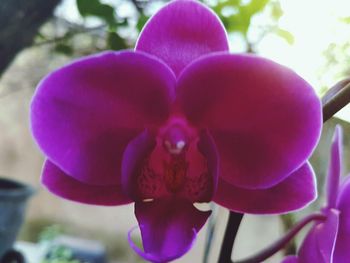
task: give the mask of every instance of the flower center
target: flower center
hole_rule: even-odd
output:
[[[170,157],[170,161],[163,161],[164,175],[164,182],[166,187],[169,192],[175,193],[179,191],[183,186],[186,180],[188,166],[188,162],[186,162],[185,157],[184,155],[173,155],[173,153]]]
[[[189,139],[184,128],[179,124],[173,124],[167,128],[162,136],[163,144],[167,156],[163,160],[163,175],[164,183],[168,191],[174,193],[178,192],[183,186],[186,180],[187,173],[188,167],[188,163],[186,160],[186,152],[188,148],[188,141]]]
[[[169,123],[159,130],[156,140],[156,145],[143,162],[140,174],[137,180],[139,190],[143,199],[155,199],[171,195],[177,195],[195,202],[199,200],[204,200],[208,191],[212,190],[210,175],[208,171],[208,165],[206,157],[198,149],[198,144],[200,139],[196,130],[191,127],[184,121],[177,119],[169,121]]]
[[[167,150],[169,154],[174,155],[178,155],[182,154],[185,150],[189,140],[185,130],[180,126],[180,125],[176,124],[171,126],[167,129],[162,137],[163,137],[163,147]]]

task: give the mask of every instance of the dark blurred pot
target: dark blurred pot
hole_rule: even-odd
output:
[[[34,190],[31,186],[18,182],[0,177],[0,260],[7,250],[11,249],[16,239],[18,233],[23,222],[25,213],[26,205],[28,198],[34,194]]]

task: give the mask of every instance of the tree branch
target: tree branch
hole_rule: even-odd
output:
[[[55,7],[57,6],[60,0],[0,0],[0,58],[0,76],[13,60],[20,51],[32,44],[33,40],[42,24],[51,17]]]
[[[68,40],[72,38],[77,35],[81,34],[90,33],[88,32],[98,31],[106,28],[106,25],[100,25],[102,26],[98,26],[89,28],[85,28],[81,27],[78,29],[69,31],[65,34],[61,36],[56,37],[49,39],[44,40],[33,43],[32,47],[33,46],[39,46],[51,44],[54,44],[61,41]]]

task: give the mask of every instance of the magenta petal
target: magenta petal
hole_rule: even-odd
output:
[[[168,262],[181,256],[187,252],[191,247],[195,239],[198,232],[202,227],[211,213],[210,211],[203,212],[198,210],[188,201],[184,199],[172,198],[154,200],[151,202],[135,202],[135,213],[140,226],[144,250],[144,252],[132,245],[136,252],[142,257],[153,262]]]
[[[170,69],[163,63],[147,54],[125,51],[123,52],[107,52],[81,59],[52,73],[40,83],[32,102],[31,109],[31,120],[32,132],[40,147],[48,158],[65,172],[78,180],[91,184],[101,185],[108,184],[120,184],[120,175],[121,157],[128,142],[144,129],[145,125],[158,125],[167,119],[174,94],[175,78]]]
[[[331,152],[329,170],[327,180],[327,206],[330,208],[335,208],[336,206],[337,199],[338,195],[339,185],[341,170],[342,146],[342,131],[341,126],[337,125],[334,135],[333,142],[331,148]]]
[[[156,143],[155,139],[148,131],[144,131],[129,143],[123,155],[122,166],[122,179],[121,179],[124,191],[126,193],[134,200],[142,200],[139,190],[139,186],[137,182],[137,179],[141,172],[144,162],[154,148]]]
[[[198,143],[198,149],[203,155],[206,158],[208,167],[208,173],[209,179],[212,181],[208,184],[209,188],[204,191],[205,194],[199,198],[196,202],[210,202],[212,199],[216,191],[218,182],[219,167],[219,163],[217,150],[214,142],[212,137],[211,136],[207,131],[203,131],[200,135],[200,139]]]
[[[340,193],[337,206],[339,211],[340,211],[339,228],[334,254],[334,263],[341,262],[347,262],[350,258],[350,178],[348,175],[347,179],[343,185]]]
[[[306,163],[300,168],[294,172],[286,179],[273,187],[265,189],[257,189],[255,190],[236,187],[228,183],[222,178],[220,178],[216,194],[213,199],[216,203],[236,212],[258,214],[267,214],[284,213],[300,209],[307,205],[315,199],[317,195],[315,176],[312,168],[310,164]]]
[[[164,7],[154,16],[150,20],[146,25],[140,35],[136,46],[136,50],[144,51],[160,58],[172,68],[177,76],[185,66],[200,56],[217,51],[228,51],[228,42],[225,30],[218,17],[209,9],[198,1],[184,0],[179,0],[172,2]]]
[[[298,263],[298,258],[295,256],[289,256],[285,258],[284,258],[281,263]]]
[[[321,223],[316,223],[307,235],[303,242],[299,252],[299,263],[307,263],[312,262],[323,263],[338,262],[338,261],[333,261],[333,255],[336,238],[338,231],[339,216],[339,212],[335,209],[331,209],[326,211],[327,220]],[[340,263],[344,261],[339,261]]]
[[[177,91],[179,103],[187,118],[197,127],[207,127],[214,138],[220,156],[222,173],[226,181],[239,187],[250,188],[267,188],[276,184],[284,179],[293,171],[302,165],[310,155],[319,138],[322,124],[320,101],[311,86],[291,70],[269,60],[251,55],[235,55],[222,53],[207,56],[195,61],[185,69],[179,78]]]
[[[120,185],[113,185],[99,186],[86,184],[81,182],[66,174],[51,162],[47,160],[44,165],[42,176],[42,182],[50,192],[61,197],[69,200],[87,204],[109,206],[127,204],[132,202],[127,196],[123,194],[122,190]]]

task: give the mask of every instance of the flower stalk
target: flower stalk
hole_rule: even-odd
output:
[[[240,224],[244,214],[238,213],[231,211],[229,215],[228,223],[227,223],[223,244],[221,248],[219,260],[218,262],[221,263],[226,263],[231,262],[231,256],[234,243]]]
[[[283,237],[267,248],[256,254],[246,259],[237,261],[234,261],[234,263],[255,263],[262,262],[276,253],[287,245],[303,228],[311,222],[325,220],[326,216],[320,213],[315,213],[317,214],[312,214],[308,216],[303,219],[298,223]]]
[[[323,96],[322,100],[323,112],[323,122],[326,122],[328,120],[335,114],[344,107],[350,102],[350,77],[339,82],[329,89],[327,93]]]

